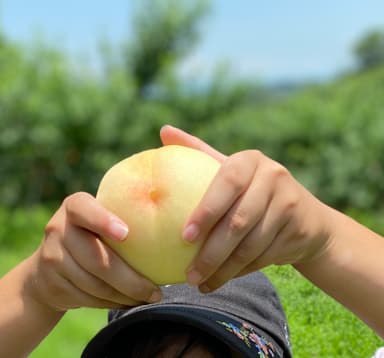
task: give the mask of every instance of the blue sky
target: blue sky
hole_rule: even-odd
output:
[[[246,0],[213,0],[211,13],[204,26],[204,35],[200,43],[182,65],[180,71],[187,74],[195,73],[208,74],[217,63],[228,62],[233,72],[242,76],[271,80],[326,79],[352,65],[351,48],[361,34],[372,28],[380,27],[384,28],[384,1],[367,0],[363,1],[329,0],[318,1],[292,0],[288,1]],[[0,18],[2,28],[11,39],[27,43],[38,34],[43,35],[46,40],[60,45],[73,53],[94,58],[100,37],[105,37],[112,43],[118,44],[124,36],[129,35],[130,18],[132,14],[132,1],[114,0],[103,1],[77,0],[58,1],[36,0],[29,2],[25,0],[0,0]]]

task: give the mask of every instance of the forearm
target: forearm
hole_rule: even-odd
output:
[[[0,357],[25,357],[44,339],[57,323],[63,315],[63,312],[55,311],[41,304],[30,296],[28,292],[28,287],[32,278],[31,272],[33,268],[32,262],[33,258],[28,258],[3,277],[0,281]]]
[[[378,235],[346,216],[335,211],[332,217],[330,245],[324,253],[310,262],[295,265],[295,268],[313,283],[353,312],[381,336],[384,338],[384,238]]]

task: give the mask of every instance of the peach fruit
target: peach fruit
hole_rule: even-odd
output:
[[[147,150],[131,156],[121,161],[108,170],[100,183],[96,197],[100,203],[127,223],[129,230],[127,238],[121,242],[104,239],[107,244],[116,252],[134,269],[157,284],[169,284],[182,282],[186,280],[186,270],[196,254],[200,247],[201,243],[189,243],[182,239],[182,231],[187,219],[201,199],[219,168],[219,163],[207,154],[191,148],[175,145],[169,145],[154,149]]]

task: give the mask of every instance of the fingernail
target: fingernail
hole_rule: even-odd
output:
[[[193,242],[196,241],[200,231],[198,226],[195,224],[190,224],[184,229],[183,234],[183,239],[189,242]]]
[[[162,298],[162,292],[159,290],[155,290],[150,297],[148,301],[151,303],[159,302]]]
[[[119,241],[122,241],[127,237],[129,230],[127,226],[119,221],[114,220],[111,222],[110,229],[110,233],[111,233],[113,237],[111,238],[116,239]]]
[[[199,272],[195,270],[192,270],[187,273],[187,281],[191,284],[197,286],[200,282],[202,280],[202,276]]]

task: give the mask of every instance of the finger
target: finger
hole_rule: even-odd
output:
[[[37,280],[39,288],[39,295],[45,295],[50,300],[54,299],[51,305],[61,310],[80,307],[93,307],[108,308],[132,306],[139,303],[126,297],[122,297],[117,294],[115,295],[111,287],[109,291],[112,295],[99,294],[102,282],[93,276],[88,274],[80,267],[76,263],[63,245],[57,232],[53,232],[45,240],[39,249],[38,253],[39,257],[38,260],[41,271],[37,276]],[[96,288],[89,289],[96,281]],[[109,298],[114,296],[114,300]]]
[[[252,261],[239,272],[236,276],[241,276],[256,271],[260,270],[270,265],[280,265],[294,263],[302,256],[302,250],[300,241],[300,237],[297,237],[297,223],[290,221],[285,225],[284,225],[271,244],[257,259]],[[293,236],[295,240],[292,240]]]
[[[208,278],[205,289],[208,290],[207,286],[215,289],[233,277],[245,267],[255,262],[251,267],[256,269],[284,258],[288,251],[288,246],[282,244],[279,251],[274,250],[273,252],[276,256],[272,259],[270,248],[276,240],[280,241],[279,234],[297,214],[297,206],[301,196],[296,187],[288,184],[291,178],[287,170],[278,163],[263,156],[263,160],[258,171],[255,176],[265,184],[262,190],[267,190],[271,192],[271,199],[265,211],[263,218],[231,254],[221,268]],[[305,212],[299,216],[305,219]],[[296,228],[300,225],[294,225]]]
[[[90,194],[81,192],[82,193],[77,193],[70,196],[65,199],[63,205],[66,215],[71,224],[84,228],[101,236],[110,238],[114,240],[121,241],[127,237],[128,232],[128,228],[127,224],[106,209],[92,196]]]
[[[257,157],[251,156],[246,152],[240,152],[229,157],[222,165],[207,190],[201,201],[186,222],[183,232],[183,238],[189,242],[193,242],[199,240],[203,240],[223,216],[227,213],[237,200],[248,188],[253,178],[257,165]]]
[[[95,276],[82,269],[72,257],[69,252],[65,252],[62,263],[62,268],[61,272],[64,277],[76,287],[84,293],[102,300],[125,306],[136,306],[142,303],[124,295],[120,292]]]
[[[51,271],[50,276],[51,274],[50,282],[55,282],[55,286],[50,288],[49,295],[54,296],[56,308],[60,310],[65,310],[82,307],[99,308],[103,308],[114,309],[126,307],[126,306],[119,303],[95,297],[84,292],[58,273],[57,271]]]
[[[102,280],[126,296],[131,298],[136,301],[156,302],[160,300],[161,296],[161,292],[159,288],[150,281],[136,272],[111,249],[91,233],[85,230],[75,227],[69,227],[66,234],[65,246],[77,263],[86,271]]]
[[[250,273],[253,272],[261,270],[264,268],[275,264],[275,260],[276,256],[274,252],[276,251],[275,248],[275,241],[264,253],[255,260],[245,267],[234,276],[235,277],[239,277]]]
[[[259,258],[248,265],[240,272],[241,274],[248,273],[253,270],[259,270],[262,268],[272,264],[276,265],[293,264],[307,260],[308,255],[311,257],[321,251],[321,245],[312,245],[308,251],[307,237],[316,237],[314,233],[310,233],[306,230],[302,228],[302,222],[307,222],[307,212],[303,212],[295,215],[292,215],[287,222],[276,235],[272,243]],[[307,230],[311,230],[310,226]]]
[[[201,287],[202,291],[207,292],[214,290],[221,286],[241,272],[246,268],[256,270],[273,263],[277,236],[287,225],[288,219],[286,215],[282,215],[281,204],[279,198],[274,197],[270,202],[263,217],[242,242],[236,247],[228,258],[221,266]],[[282,250],[287,250],[283,246]]]
[[[260,244],[259,250],[263,252],[256,258],[250,257],[246,251],[246,247],[252,245],[252,243],[242,243],[242,244],[243,247],[237,249],[223,264],[218,271],[213,274],[207,281],[202,283],[199,288],[202,292],[206,293],[211,292],[217,289],[233,278],[245,275],[246,274],[257,271],[274,263],[275,256],[272,256],[271,249],[274,244],[274,242],[263,250]],[[253,241],[250,238],[249,241]]]
[[[224,263],[230,259],[230,266],[225,270],[227,275],[233,276],[249,261],[253,254],[249,249],[255,249],[255,245],[249,246],[249,233],[253,232],[263,217],[271,199],[271,194],[265,187],[262,176],[258,176],[257,180],[253,181],[244,195],[242,195],[231,209],[216,226],[210,234],[194,261],[187,275],[189,283],[195,284],[207,280],[213,273],[215,278],[220,274]]]
[[[223,162],[226,158],[226,156],[213,148],[198,138],[189,134],[185,132],[180,129],[174,127],[167,125],[161,128],[160,135],[163,145],[180,145],[189,147],[195,149],[199,150],[208,154],[220,162]]]

